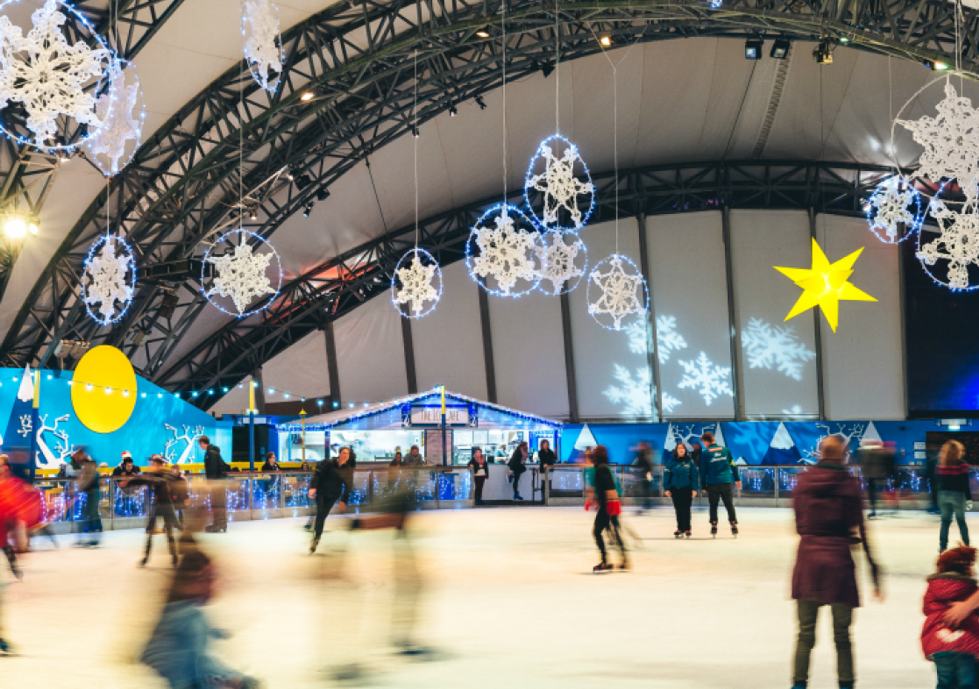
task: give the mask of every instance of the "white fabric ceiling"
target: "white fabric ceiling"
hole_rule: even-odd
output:
[[[619,168],[751,157],[771,102],[778,60],[745,61],[741,39],[688,39],[637,45],[565,64],[547,79],[538,74],[506,87],[507,186],[512,189],[522,185],[524,173],[538,142],[555,131],[555,87],[560,76],[560,131],[576,142],[592,171],[611,170],[614,161],[613,76],[611,61],[617,63]],[[812,44],[796,43],[776,115],[760,158],[773,159],[853,161],[886,164],[891,115],[934,74],[920,65],[841,48],[836,51],[834,64],[820,67],[810,58]],[[331,198],[317,204],[310,218],[290,218],[272,237],[288,276],[305,270],[386,231],[408,225],[414,218],[413,139],[406,136],[375,153],[369,170],[362,162],[333,185]],[[192,97],[240,59],[239,0],[185,2],[136,59],[148,108],[146,136]],[[422,126],[418,143],[419,207],[421,218],[503,193],[502,143],[504,139],[503,92],[486,94],[484,111],[471,102],[460,104],[458,117],[440,116]],[[100,174],[77,159],[65,165],[41,214],[42,233],[24,249],[0,306],[0,331],[7,327],[59,243],[105,183]],[[279,0],[281,26],[292,26],[330,4],[323,0]],[[227,319],[210,307],[174,355],[185,353]],[[928,112],[941,95],[938,87],[929,90],[910,114],[917,116]],[[912,163],[914,147],[899,146],[902,164]],[[979,85],[966,83],[964,91],[979,103]]]

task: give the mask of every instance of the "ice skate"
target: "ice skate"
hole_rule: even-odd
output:
[[[317,548],[319,543],[319,538],[314,538],[311,542],[309,550],[310,555],[315,554]]]
[[[676,539],[680,539],[682,537],[682,533],[678,528],[674,533],[674,535]]]
[[[597,565],[593,568],[593,572],[599,572],[608,571],[613,569],[613,565],[604,562]]]
[[[712,523],[711,530],[711,534],[712,538],[716,538],[717,532],[717,527],[716,523]]]
[[[689,530],[685,532],[685,536],[688,540],[689,539],[692,537],[691,530],[690,532]]]
[[[737,537],[739,532],[737,526],[737,522],[732,521],[730,524],[731,524],[731,528],[732,534],[736,539]]]

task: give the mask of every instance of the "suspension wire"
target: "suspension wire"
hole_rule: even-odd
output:
[[[502,91],[503,143],[502,147],[503,153],[503,186],[504,192],[503,203],[507,204],[508,171],[507,166],[507,140],[508,136],[507,131],[506,102],[506,44],[507,40],[506,29],[506,12],[507,0],[503,0],[502,5],[502,17],[501,21],[502,35]]]
[[[418,75],[417,52],[418,52],[416,47],[413,52],[413,97],[412,120],[413,151],[414,157],[414,194],[415,216],[415,239],[416,261],[417,259],[417,251],[419,243],[419,203],[418,180],[418,140],[420,133],[418,129],[417,108]]]
[[[555,109],[555,118],[556,122],[555,131],[558,135],[560,133],[559,116],[560,82],[560,29],[558,7],[558,0],[554,0],[555,30],[555,82],[556,86]]]

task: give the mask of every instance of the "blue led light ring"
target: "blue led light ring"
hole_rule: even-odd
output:
[[[274,93],[278,88],[281,77],[281,70],[278,76],[271,80],[263,79],[260,73],[255,66],[255,60],[250,59],[243,46],[244,57],[254,80],[265,90],[270,93]],[[281,35],[278,6],[269,0],[269,3],[273,9],[276,18],[277,36],[277,43],[280,65],[285,65],[286,58]],[[246,27],[247,21],[244,3],[242,3],[241,16],[241,29],[243,38],[247,38],[247,31]]]
[[[132,302],[135,292],[137,270],[133,250],[122,237],[106,233],[99,237],[91,246],[83,264],[83,272],[80,283],[80,297],[89,316],[102,327],[118,323],[125,315]],[[129,298],[119,310],[119,313],[111,318],[106,319],[99,313],[93,312],[89,304],[85,300],[87,288],[86,281],[90,264],[99,251],[110,239],[121,246],[127,257],[127,277],[126,281],[131,292]],[[120,256],[117,252],[116,257]]]
[[[435,310],[443,294],[443,279],[441,267],[431,253],[422,247],[415,247],[404,254],[397,264],[392,274],[391,285],[391,295],[392,303],[403,317],[411,319],[423,318]],[[396,300],[398,289],[398,273],[410,256],[425,266],[435,266],[435,271],[433,277],[433,283],[437,281],[437,295],[434,300],[428,299],[423,301],[432,301],[431,306],[416,314],[412,308],[410,302],[406,304],[399,304]]]
[[[948,282],[940,280],[929,267],[923,255],[922,246],[923,231],[919,231],[917,242],[916,256],[923,270],[933,281],[937,285],[945,288],[953,292],[970,292],[979,289],[979,280],[974,284],[969,279],[969,286],[963,288],[951,286]],[[965,270],[974,274],[977,272],[977,262],[979,257],[965,263]],[[967,208],[971,208],[971,214],[979,214],[979,208],[975,204],[963,205],[963,213]],[[933,241],[936,242],[945,235],[944,225],[938,220],[939,227],[943,229]],[[936,193],[935,200],[941,193],[948,182],[944,182]],[[935,262],[940,261],[951,263],[948,258],[939,255]],[[969,271],[970,264],[974,270]]]
[[[879,240],[886,244],[894,244],[899,243],[918,232],[924,220],[928,204],[923,202],[921,194],[906,180],[900,176],[895,176],[884,180],[878,185],[868,201],[866,215],[870,229]],[[905,223],[905,232],[895,240],[891,240],[884,236],[874,224],[875,210],[880,210],[874,205],[873,200],[879,192],[886,193],[888,189],[901,184],[905,185],[912,195],[912,203],[908,205],[908,209],[913,205],[915,209],[912,223]]]
[[[534,269],[534,279],[518,278],[529,285],[523,290],[502,290],[488,285],[484,279],[475,272],[473,251],[480,251],[476,239],[476,228],[487,228],[486,221],[490,220],[503,213],[504,208],[509,217],[513,218],[515,228],[535,235],[534,249],[541,246],[540,235],[534,223],[517,207],[506,203],[500,203],[487,210],[475,223],[466,244],[466,264],[470,277],[488,293],[496,296],[518,298],[534,291],[540,283],[539,270]],[[536,263],[534,254],[532,250],[530,260]]]
[[[134,79],[138,94],[136,104],[139,111],[137,128],[135,134],[135,143],[127,157],[124,153],[125,160],[117,163],[114,159],[108,165],[103,165],[99,155],[90,149],[103,132],[104,128],[98,130],[84,142],[89,152],[90,159],[107,178],[113,176],[126,167],[132,161],[139,149],[142,141],[142,132],[146,119],[145,99],[141,86],[141,82],[133,64],[124,58],[117,57],[114,62],[113,74],[119,74],[122,89],[126,88],[124,72],[129,68]],[[111,94],[110,107],[106,119],[108,121],[119,103],[119,85],[112,79],[108,85]]]
[[[202,263],[201,280],[201,292],[210,303],[223,312],[238,319],[248,318],[267,309],[279,296],[283,279],[283,274],[280,257],[271,244],[261,236],[248,230],[240,228],[223,234],[205,253]],[[246,242],[252,239],[257,240],[260,245],[264,244],[271,252],[275,260],[278,276],[273,293],[269,296],[263,296],[259,301],[263,306],[257,307],[240,314],[226,309],[209,296],[208,280],[206,276],[208,260],[215,248],[226,242],[234,247]],[[240,239],[235,245],[229,240],[234,235],[239,235]]]
[[[10,139],[22,145],[49,152],[66,151],[73,151],[97,135],[102,130],[102,125],[92,128],[90,124],[84,134],[73,141],[62,144],[55,143],[39,145],[35,139],[23,136],[9,130],[6,126],[5,118],[0,118],[0,131]],[[64,0],[54,0],[55,3],[76,17],[79,22],[88,29],[91,34],[91,39],[98,43],[100,47],[110,53],[108,64],[111,65],[117,54],[85,17],[75,7]],[[104,72],[104,76],[91,86],[96,94],[105,93],[111,89],[111,70],[107,67]],[[21,2],[21,0],[0,0],[0,15],[4,15],[4,10],[14,4]],[[115,104],[114,99],[110,99],[109,109],[104,120],[110,119]]]
[[[530,161],[524,184],[524,193],[525,203],[533,219],[535,225],[545,230],[553,230],[561,232],[577,232],[589,221],[596,205],[596,191],[588,168],[580,154],[576,145],[560,134],[556,134],[547,138],[540,143],[535,154]],[[533,186],[532,180],[535,176],[535,169],[540,161],[546,161],[545,147],[550,143],[558,140],[562,142],[573,151],[576,158],[583,168],[583,174],[575,176],[575,179],[583,179],[586,184],[591,185],[591,191],[584,194],[576,194],[575,201],[580,196],[588,196],[588,208],[582,211],[580,222],[566,226],[560,222],[562,215],[569,215],[567,210],[562,214],[559,207],[557,211],[558,223],[548,223],[535,212],[531,200],[532,193],[544,193]],[[547,201],[545,193],[545,213]]]
[[[647,282],[642,276],[640,268],[627,256],[620,254],[613,254],[597,263],[588,275],[588,281],[586,291],[586,301],[589,306],[589,313],[600,326],[608,330],[623,331],[630,323],[623,324],[623,320],[634,316],[645,320],[649,309],[649,292]],[[642,288],[642,310],[624,314],[617,324],[613,316],[613,325],[607,325],[599,319],[600,313],[592,313],[591,308],[595,294],[593,290],[601,289],[595,283],[592,276],[601,275],[600,271],[604,267],[611,267],[616,258],[623,266],[631,268],[632,273],[630,277],[640,279]]]
[[[549,230],[544,233],[541,239],[544,251],[550,248],[549,237],[555,241],[563,241],[567,238],[573,238],[572,246],[577,243],[579,250],[578,256],[583,256],[581,268],[581,274],[572,280],[565,281],[561,287],[554,288],[552,282],[544,275],[547,265],[542,265],[539,274],[541,278],[537,289],[548,296],[559,296],[574,291],[588,275],[588,262],[587,247],[577,232],[563,232],[555,230]],[[547,287],[546,283],[552,287]]]

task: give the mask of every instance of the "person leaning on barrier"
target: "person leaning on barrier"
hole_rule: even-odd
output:
[[[409,454],[404,459],[404,464],[407,466],[421,466],[425,464],[425,459],[420,453],[418,445],[412,445]]]
[[[265,456],[265,461],[261,468],[261,472],[268,472],[281,471],[282,469],[278,463],[274,452],[267,452]]]
[[[122,454],[122,460],[120,464],[113,469],[112,477],[133,476],[140,474],[140,470],[138,466],[134,465],[131,453],[125,450]]]

